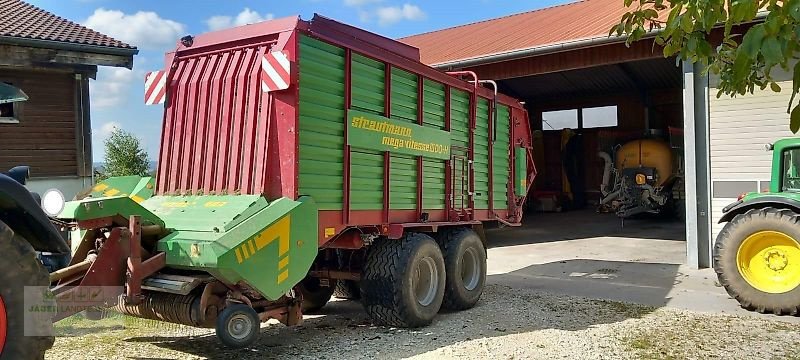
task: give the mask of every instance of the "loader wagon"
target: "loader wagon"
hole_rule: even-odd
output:
[[[418,49],[317,15],[310,21],[286,18],[181,39],[175,51],[167,54],[165,70],[148,74],[146,101],[165,105],[157,178],[112,178],[95,186],[88,197],[67,203],[56,221],[72,230],[72,265],[50,274],[51,290],[58,305],[52,320],[63,319],[82,308],[68,305],[80,292],[93,289],[95,307],[111,307],[127,315],[214,329],[227,347],[245,347],[255,342],[261,322],[274,318],[290,326],[302,321],[302,313],[319,310],[334,295],[359,300],[376,324],[411,327],[428,325],[441,309],[464,310],[477,304],[486,278],[486,242],[482,224],[490,222],[513,226],[521,224],[523,203],[535,174],[527,113],[520,102],[498,93],[495,85],[468,72],[444,73],[420,63]]]

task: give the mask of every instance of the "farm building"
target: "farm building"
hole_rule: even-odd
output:
[[[674,173],[679,178],[672,191],[681,207],[679,216],[685,220],[680,226],[686,240],[685,261],[696,268],[710,266],[713,240],[722,227],[716,223],[723,207],[745,192],[767,188],[769,184],[771,155],[764,150],[764,144],[790,135],[786,110],[789,92],[775,93],[768,90],[734,98],[717,98],[715,79],[702,75],[698,66],[665,57],[650,37],[626,48],[623,38],[608,36],[609,30],[627,10],[619,0],[585,0],[407,37],[400,40],[420,49],[423,62],[442,70],[472,70],[481,78],[498,81],[500,91],[525,101],[534,135],[539,171],[531,201],[539,210],[566,210],[570,207],[593,209],[576,213],[583,217],[593,217],[604,186],[604,161],[597,152],[612,152],[625,142],[638,137],[656,137],[668,143],[676,159]],[[791,89],[791,77],[784,73],[782,89]],[[564,215],[580,221],[575,212],[564,211]],[[575,145],[567,146],[573,137]]]
[[[58,188],[69,198],[91,185],[93,176],[89,90],[89,80],[96,77],[98,66],[106,66],[132,68],[134,55],[138,52],[136,48],[19,0],[0,0],[0,81],[22,89],[29,97],[29,101],[5,105],[0,118],[0,171],[19,165],[30,165],[32,178],[28,184],[31,190],[40,192],[50,188]]]

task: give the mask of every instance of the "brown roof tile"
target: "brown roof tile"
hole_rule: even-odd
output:
[[[52,41],[82,45],[87,45],[123,49],[135,49],[135,47],[48,12],[25,2],[18,0],[0,0],[0,36],[26,39]]]
[[[625,8],[623,0],[584,0],[566,4],[464,25],[412,36],[400,39],[402,42],[420,48],[423,63],[433,65],[491,55],[591,38],[607,36],[612,26],[619,22],[623,14],[630,10]]]

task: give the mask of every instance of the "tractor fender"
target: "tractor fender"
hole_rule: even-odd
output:
[[[744,213],[750,210],[771,207],[781,209],[781,208],[790,209],[800,214],[800,201],[795,200],[781,196],[764,196],[748,201],[739,200],[726,206],[723,210],[723,214],[718,223],[723,223],[731,221],[736,216]]]
[[[4,174],[0,174],[0,219],[8,225],[18,235],[26,239],[36,251],[65,254],[70,252],[69,246],[41,208],[40,204],[35,200],[31,192],[21,184],[12,178]]]

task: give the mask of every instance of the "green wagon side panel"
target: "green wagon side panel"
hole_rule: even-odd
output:
[[[493,146],[493,172],[494,176],[493,183],[493,203],[495,209],[509,208],[508,197],[508,186],[510,179],[510,153],[509,142],[510,134],[509,130],[510,124],[510,110],[508,106],[498,104],[497,119],[496,140]]]
[[[424,158],[423,161],[423,208],[426,210],[438,210],[445,209],[446,199],[445,191],[446,171],[445,160]]]
[[[350,197],[352,210],[375,210],[383,208],[383,189],[384,155],[380,152],[353,147],[351,154],[351,186]],[[353,53],[351,66],[352,74],[352,85],[351,100],[352,108],[358,110],[379,115],[385,115],[385,63]]]
[[[391,77],[391,118],[397,120],[405,120],[417,124],[418,122],[418,76],[411,73],[397,68],[392,68]]]
[[[385,63],[371,59],[355,53],[352,56],[351,72],[352,82],[351,101],[352,108],[363,111],[381,115],[385,115]]]
[[[475,193],[473,198],[475,209],[489,209],[489,203],[489,123],[490,119],[489,108],[489,101],[483,98],[479,98],[477,108],[476,126],[475,130],[474,161],[473,165],[474,171],[474,185]]]
[[[515,146],[515,187],[515,195],[522,197],[526,196],[528,183],[527,182],[527,150],[523,147],[519,146]]]
[[[445,89],[443,84],[427,79],[424,81],[423,96],[423,121],[425,126],[432,126],[441,129],[445,129]]]
[[[470,102],[470,97],[468,93],[464,91],[453,89],[451,93],[451,146],[458,147],[468,148],[469,144],[469,124]]]
[[[424,158],[423,161],[423,209],[428,210],[440,210],[445,209],[446,202],[445,187],[446,177],[445,160]],[[444,85],[434,81],[426,79],[423,86],[423,121],[425,126],[429,126],[444,129],[446,124],[445,113],[446,99]]]
[[[383,208],[383,194],[384,154],[380,152],[354,149],[351,153],[351,188],[350,197],[352,210],[374,210]]]
[[[390,209],[399,210],[416,209],[417,187],[417,158],[413,156],[392,154],[390,161]],[[414,124],[418,124],[418,77],[412,73],[396,68],[392,68],[391,79],[391,118],[395,120],[404,121]]]
[[[343,184],[345,97],[345,56],[345,50],[327,43],[305,36],[300,36],[299,70],[299,117],[299,191],[301,195],[311,196],[321,210],[342,210],[343,196]]]
[[[392,154],[390,162],[390,209],[397,210],[401,210],[416,209],[417,197],[417,157],[405,155],[396,155]]]

